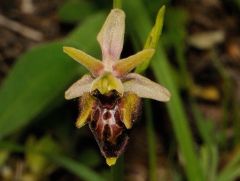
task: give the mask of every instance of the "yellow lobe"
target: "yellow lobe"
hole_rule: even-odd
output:
[[[138,108],[140,103],[140,99],[136,94],[132,93],[128,93],[130,92],[126,93],[125,94],[122,99],[123,110],[122,112],[123,122],[127,129],[130,129],[132,126],[133,121],[136,121],[132,119],[134,118],[133,117],[134,111],[135,113]]]
[[[108,157],[110,158],[106,158],[106,162],[108,166],[112,166],[115,165],[117,158],[118,157]]]
[[[155,50],[153,49],[145,49],[129,57],[122,59],[118,61],[113,65],[113,69],[115,73],[119,76],[122,76],[128,73],[139,65],[146,61],[149,61],[152,57],[154,54]]]
[[[82,51],[72,47],[63,47],[63,51],[72,58],[76,61],[83,65],[84,66],[95,76],[99,75],[99,74],[103,69],[104,67],[101,61],[93,57]]]
[[[115,90],[122,96],[124,91],[124,89],[121,80],[117,78],[109,72],[106,72],[106,73],[94,80],[92,84],[91,91],[92,92],[96,90],[97,90],[102,94],[108,94],[110,91]]]
[[[76,123],[76,127],[79,128],[83,127],[87,122],[90,115],[91,115],[92,109],[93,106],[95,101],[92,96],[88,93],[84,93],[81,99],[81,105],[80,103],[81,112],[78,118]]]

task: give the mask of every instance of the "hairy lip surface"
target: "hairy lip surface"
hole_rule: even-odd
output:
[[[96,103],[93,107],[93,109],[89,123],[89,126],[97,142],[102,153],[106,158],[111,157],[117,157],[123,153],[128,142],[129,137],[128,135],[128,131],[126,127],[123,122],[123,113],[124,109],[121,97],[117,96],[116,92],[112,91],[110,94],[106,95],[97,94],[95,95],[96,99]],[[132,116],[137,117],[138,111],[134,111]],[[128,96],[127,94],[124,96]]]

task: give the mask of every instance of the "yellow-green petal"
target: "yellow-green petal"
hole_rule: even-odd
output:
[[[82,51],[72,47],[63,47],[63,51],[67,54],[72,58],[81,64],[85,67],[95,76],[97,76],[103,71],[104,67],[101,61],[89,55]]]
[[[122,59],[118,61],[113,65],[113,69],[114,73],[118,76],[122,76],[128,73],[136,67],[145,61],[150,60],[153,55],[155,51],[154,49],[144,49],[136,54],[131,56],[124,59]]]
[[[127,129],[129,129],[131,128],[133,123],[137,117],[138,111],[140,104],[140,98],[134,93],[128,92],[126,93],[125,93],[121,100],[122,115],[123,121],[124,124]]]
[[[165,6],[162,6],[160,10],[158,12],[154,27],[152,29],[148,36],[147,40],[145,44],[144,49],[152,48],[156,49],[158,44],[159,38],[161,35],[163,26],[165,11]],[[150,62],[150,59],[145,61],[136,68],[135,72],[140,73],[144,72],[148,66]]]
[[[80,128],[85,125],[88,121],[92,112],[92,111],[95,101],[94,97],[93,97],[88,93],[84,93],[82,97],[81,96],[80,109],[80,114],[77,120],[76,125],[77,128]]]

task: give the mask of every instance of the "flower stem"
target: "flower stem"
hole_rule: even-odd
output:
[[[120,0],[113,0],[113,8],[116,8],[121,9],[122,5],[122,1]]]
[[[123,181],[124,179],[124,155],[123,155],[119,158],[118,159],[116,165],[115,165],[111,167],[111,180],[114,181]]]
[[[154,130],[153,122],[152,111],[151,112],[152,108],[150,102],[151,101],[146,100],[144,106],[146,111],[145,115],[146,119],[146,128],[148,144],[148,149],[149,173],[149,180],[152,181],[156,181],[157,179],[157,155],[156,140],[156,136]]]

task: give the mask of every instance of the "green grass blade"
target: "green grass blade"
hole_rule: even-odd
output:
[[[86,181],[105,181],[105,179],[101,177],[93,171],[89,169],[89,168],[82,164],[74,160],[62,155],[46,154],[47,157],[57,164],[63,167],[79,177],[80,178]]]
[[[187,119],[180,96],[178,90],[177,86],[174,81],[171,73],[171,69],[167,59],[167,57],[162,47],[159,47],[153,60],[151,66],[156,77],[158,82],[160,82],[169,89],[172,95],[171,102],[167,103],[167,107],[169,112],[174,130],[180,149],[182,155],[184,159],[185,164],[185,169],[187,174],[188,180],[195,181],[203,181],[203,175],[201,167],[198,160],[196,152],[194,148],[193,138],[188,124]],[[130,24],[129,26],[135,35],[131,38],[139,38],[139,42],[143,45],[147,36],[147,35],[151,28],[151,22],[146,11],[145,10],[143,4],[138,0],[133,0],[129,1],[126,1],[127,15],[128,19],[127,20]]]
[[[76,47],[84,47],[85,51],[95,54],[98,52],[98,46],[95,38],[104,19],[103,14],[96,14],[88,19],[72,34],[64,42],[55,42],[39,46],[26,53],[19,58],[0,89],[0,139],[12,133],[25,125],[44,110],[50,107],[54,102],[54,100],[59,99],[63,100],[65,90],[70,83],[84,72],[80,65],[79,66],[66,55],[62,51],[63,45],[72,45]]]
[[[218,178],[217,181],[233,181],[237,180],[240,176],[240,168],[239,166],[236,168],[231,169],[233,170],[228,170],[230,171],[223,173],[225,174],[221,174]]]
[[[180,149],[182,155],[186,164],[185,167],[189,180],[194,181],[203,181],[203,175],[196,152],[194,148],[193,138],[188,124],[186,115],[184,111],[182,102],[176,86],[172,78],[171,79],[170,69],[167,60],[164,56],[163,57],[164,53],[160,48],[157,52],[154,60],[152,60],[152,68],[157,80],[167,87],[170,91],[172,95],[171,100],[167,105],[168,111],[169,112],[173,127]]]
[[[28,154],[28,152],[32,153],[33,154],[40,154],[46,157],[48,160],[53,162],[69,171],[77,176],[81,179],[85,180],[86,181],[104,181],[105,179],[84,165],[62,154],[50,153],[51,150],[39,151],[41,150],[36,150],[34,146],[34,148],[27,148],[21,145],[17,144],[13,142],[4,141],[0,141],[0,146],[2,150],[7,150],[5,151],[12,152],[23,153]]]
[[[221,170],[220,175],[219,173],[218,180],[221,181],[226,181],[235,180],[232,178],[236,178],[240,176],[240,154],[238,151],[234,156],[224,168],[225,169]]]

